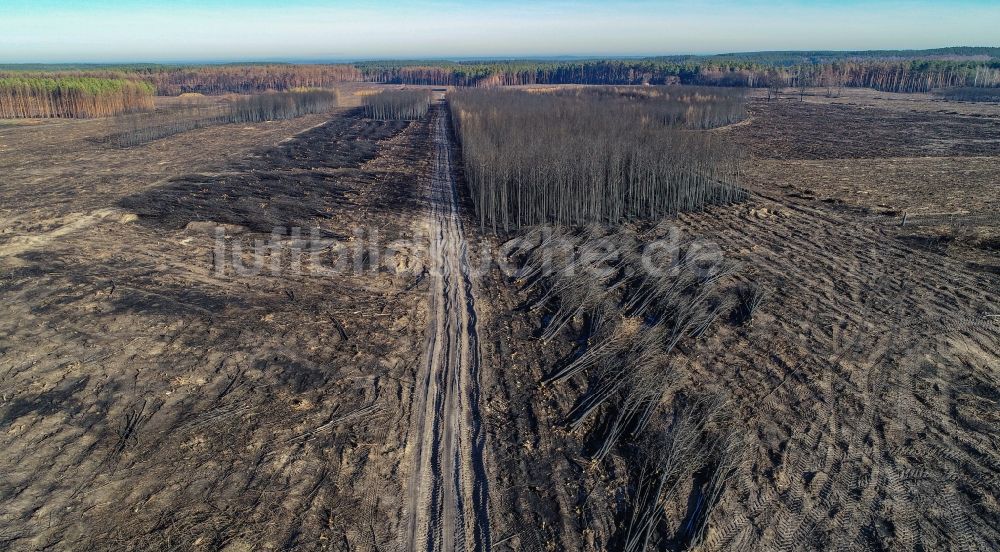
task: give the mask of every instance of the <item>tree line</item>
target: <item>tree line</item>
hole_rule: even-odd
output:
[[[301,88],[331,88],[340,83],[361,81],[361,72],[351,65],[231,64],[226,65],[186,66],[131,65],[66,68],[51,71],[37,70],[39,66],[32,66],[32,71],[0,71],[0,78],[5,76],[31,78],[91,78],[138,81],[154,86],[157,96],[175,96],[186,93],[199,93],[208,95],[239,94],[254,94],[273,91],[283,92]]]
[[[286,91],[301,87],[328,88],[346,82],[475,87],[546,84],[636,85],[680,84],[743,87],[807,86],[844,87],[868,87],[891,92],[923,92],[946,87],[1000,87],[1000,48],[953,48],[923,51],[829,52],[786,52],[731,54],[715,56],[671,56],[639,59],[452,61],[384,61],[347,64],[242,64],[187,66],[148,65],[78,66],[8,66],[0,75],[27,78],[93,78],[142,81],[154,86],[158,95],[176,95],[193,92],[211,95],[231,93],[250,94],[272,91]]]
[[[145,77],[156,86],[160,94],[168,96],[191,92],[213,95],[229,93],[252,94],[270,91],[287,91],[299,88],[330,88],[340,83],[360,80],[360,73],[351,65],[298,65],[268,64],[266,65],[231,65],[173,69],[148,73]]]
[[[100,117],[151,109],[153,105],[154,88],[147,83],[118,79],[80,78],[37,78],[7,77],[0,79],[0,118],[79,118]]]
[[[239,123],[253,123],[271,120],[283,120],[326,111],[338,105],[338,96],[335,92],[322,90],[304,90],[290,92],[262,94],[242,98],[222,106],[202,107],[190,107],[172,112],[141,114],[120,117],[115,123],[116,131],[105,138],[105,142],[115,147],[129,147],[143,144],[192,130],[224,124]]]
[[[539,94],[523,91],[465,89],[448,94],[453,124],[460,143],[471,198],[482,227],[501,234],[527,226],[553,222],[574,225],[593,223],[617,224],[636,219],[650,219],[744,199],[745,191],[739,186],[741,153],[738,148],[711,133],[686,131],[683,127],[703,128],[712,122],[725,124],[730,117],[707,118],[703,112],[718,112],[710,100],[690,101],[693,96],[616,94],[613,89],[586,89]],[[714,98],[723,105],[733,100],[727,93]]]
[[[392,84],[466,86],[484,87],[547,84],[634,85],[681,84],[744,87],[793,86],[865,87],[894,92],[925,92],[938,88],[958,86],[1000,87],[1000,61],[908,60],[849,59],[831,62],[801,63],[786,66],[736,58],[729,60],[698,60],[676,61],[656,59],[638,60],[603,60],[560,62],[538,62],[528,61],[421,64],[393,63],[384,62],[358,65],[364,80]]]
[[[428,112],[431,101],[432,93],[427,90],[385,90],[380,92],[363,96],[362,103],[367,117],[379,120],[416,120],[425,116]]]
[[[624,105],[630,105],[642,111],[642,120],[665,126],[704,130],[739,122],[747,117],[747,95],[745,89],[735,88],[718,88],[698,86],[653,86],[645,87],[608,86],[602,87],[541,89],[538,93],[550,94],[556,97],[585,98],[602,98]]]

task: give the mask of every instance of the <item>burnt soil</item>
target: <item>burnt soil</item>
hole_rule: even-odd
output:
[[[106,131],[91,123],[1,129],[0,306],[0,548],[152,550],[400,550],[414,454],[406,442],[429,323],[426,236],[434,153],[430,122],[383,123],[343,110],[296,121],[193,131],[129,151],[105,151],[86,139]],[[757,284],[769,295],[751,322],[721,317],[703,337],[685,342],[669,360],[674,379],[649,427],[667,434],[687,396],[716,397],[726,406],[716,425],[739,432],[745,441],[713,510],[699,513],[697,488],[710,470],[690,473],[665,509],[653,540],[663,549],[681,549],[692,539],[685,527],[696,516],[708,524],[700,550],[924,549],[984,550],[1000,548],[998,329],[994,320],[1000,277],[994,224],[980,218],[994,212],[1000,172],[997,118],[935,103],[926,111],[891,107],[892,98],[850,105],[813,98],[806,102],[753,100],[751,121],[715,131],[743,144],[753,156],[746,170],[750,201],[621,231],[654,240],[673,226],[685,236],[713,241],[738,268],[726,285]],[[545,317],[523,308],[528,298],[518,283],[493,269],[474,282],[479,357],[477,377],[492,550],[601,550],[617,548],[635,499],[641,438],[626,438],[601,462],[589,459],[590,439],[601,418],[572,430],[566,416],[591,386],[592,374],[542,386],[544,377],[580,345],[585,328],[575,321],[548,344],[537,339]],[[389,258],[362,260],[363,270],[326,274],[289,270],[289,251],[331,238],[350,245],[376,239],[410,240]],[[218,227],[226,259],[238,244],[247,256],[255,240],[277,239],[283,254],[268,255],[260,273],[216,272]],[[500,245],[464,219],[470,257]],[[944,225],[929,225],[941,213],[959,214]]]
[[[744,439],[713,511],[698,512],[697,486],[703,482],[704,471],[683,477],[651,539],[659,549],[685,549],[691,539],[685,528],[698,517],[708,524],[698,550],[924,549],[989,550],[1000,546],[1000,464],[998,424],[1000,325],[995,294],[1000,287],[1000,259],[990,247],[1000,169],[1000,119],[813,102],[754,100],[751,121],[718,131],[744,144],[752,155],[746,180],[753,194],[746,204],[682,215],[657,227],[623,228],[618,233],[664,238],[670,225],[685,237],[715,242],[737,269],[731,284],[752,283],[767,291],[767,299],[749,324],[721,318],[704,337],[684,343],[663,368],[673,378],[649,431],[669,434],[686,397],[701,396],[723,401],[717,428]],[[508,539],[500,550],[617,550],[635,504],[643,435],[625,435],[613,453],[597,463],[589,457],[591,439],[612,409],[576,430],[568,426],[573,407],[594,387],[596,373],[586,373],[561,383],[542,385],[544,378],[589,343],[585,318],[571,324],[555,340],[543,344],[537,337],[546,324],[546,311],[527,311],[523,282],[493,273],[485,289],[497,289],[495,300],[487,302],[484,356],[498,360],[486,393],[493,439],[509,446],[498,446],[495,535]],[[928,241],[912,239],[927,227],[901,223],[904,214],[961,213]]]
[[[400,464],[413,377],[421,358],[426,288],[418,245],[397,247],[393,257],[358,261],[363,270],[324,274],[292,270],[289,252],[313,238],[342,236],[352,242],[410,240],[424,228],[423,188],[430,162],[429,123],[380,122],[362,118],[355,110],[326,115],[328,121],[279,145],[247,147],[237,159],[225,162],[240,134],[271,131],[227,129],[232,138],[201,131],[200,141],[189,134],[114,155],[131,157],[137,164],[157,150],[183,154],[190,149],[194,158],[215,150],[215,165],[208,158],[197,171],[138,186],[122,178],[118,189],[74,182],[75,207],[93,210],[56,212],[44,204],[10,220],[3,247],[0,373],[3,374],[0,543],[10,549],[355,549],[395,540],[404,492]],[[282,245],[266,253],[265,269],[238,275],[229,264],[217,271],[218,246],[214,228],[223,228],[222,257],[230,257],[237,243],[249,251],[254,241],[273,238]],[[49,152],[52,182],[59,182],[60,173],[82,155],[74,148],[97,148],[86,141],[68,141],[63,156]],[[7,199],[30,196],[36,186],[29,178],[16,179]],[[315,119],[284,123],[287,129],[270,135],[276,141],[316,124]],[[27,152],[18,160],[39,175]],[[105,151],[84,149],[84,154],[103,157]],[[23,219],[35,212],[34,226]],[[302,238],[289,228],[301,225]]]

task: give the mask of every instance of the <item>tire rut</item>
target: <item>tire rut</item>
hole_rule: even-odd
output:
[[[411,476],[408,488],[405,543],[406,550],[490,550],[491,546],[488,512],[489,492],[484,459],[485,437],[479,412],[480,390],[480,361],[474,288],[460,215],[456,181],[452,167],[452,150],[447,125],[447,113],[442,103],[433,109],[434,141],[434,171],[430,186],[430,321],[425,342],[425,360],[421,367],[413,400],[408,445],[413,450]]]

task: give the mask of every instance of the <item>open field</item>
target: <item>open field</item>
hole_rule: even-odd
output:
[[[750,110],[759,111],[768,120],[730,130],[757,157],[748,168],[747,181],[770,194],[778,193],[792,198],[816,200],[844,210],[853,210],[860,217],[898,224],[900,236],[918,246],[947,246],[952,257],[968,261],[979,270],[996,270],[995,241],[1000,234],[995,215],[1000,207],[996,162],[1000,144],[1000,113],[995,104],[955,103],[928,111],[912,107],[913,99],[869,91],[865,96],[855,91],[856,104],[849,106],[838,105],[838,99],[814,98],[802,104],[795,98],[769,104],[759,99]]]
[[[993,102],[963,102],[947,101],[931,93],[901,93],[878,91],[865,88],[825,88],[807,87],[801,97],[798,89],[786,88],[781,91],[781,98],[791,100],[800,100],[809,103],[845,105],[859,107],[875,107],[895,111],[937,113],[952,115],[978,115],[992,117],[1000,116],[1000,104]],[[767,99],[766,90],[752,90],[751,95],[760,99]]]
[[[480,273],[475,262],[516,236],[537,238],[537,227],[498,236],[482,228],[446,102],[418,103],[393,112],[371,108],[373,85],[345,84],[343,106],[287,120],[202,127],[129,148],[110,148],[97,139],[114,132],[114,120],[49,121],[0,127],[0,503],[0,548],[151,550],[641,550],[646,548],[716,550],[988,550],[1000,548],[1000,379],[998,210],[1000,205],[1000,114],[994,106],[853,89],[839,97],[752,97],[747,120],[697,132],[742,148],[748,156],[740,171],[746,201],[642,220],[555,229],[567,237],[635,244],[675,239],[693,267],[695,243],[719,253],[724,272],[639,281],[633,257],[598,261],[616,269],[600,279],[534,269],[531,247]],[[179,99],[157,99],[159,110],[183,109]]]
[[[414,233],[423,223],[417,186],[427,161],[429,125],[371,121],[349,111],[237,128],[216,127],[185,133],[136,150],[107,150],[87,141],[90,125],[56,133],[54,126],[31,143],[47,161],[43,172],[29,149],[5,157],[5,171],[24,185],[5,189],[3,268],[4,477],[3,541],[14,548],[119,546],[131,549],[238,546],[238,537],[247,537],[249,545],[292,546],[298,539],[369,540],[374,529],[388,535],[390,530],[359,525],[358,519],[388,523],[402,516],[382,501],[391,462],[367,471],[363,459],[381,455],[386,434],[396,430],[405,411],[392,402],[408,399],[414,365],[420,357],[421,331],[399,333],[399,328],[422,327],[424,303],[400,298],[424,296],[412,252],[400,251],[398,273],[366,272],[353,279],[312,275],[290,280],[280,273],[221,279],[214,277],[212,219],[227,224],[227,243],[248,239],[269,220],[317,228],[324,238],[349,236],[368,217],[377,215],[384,240]],[[273,517],[276,508],[296,504],[285,516]],[[291,484],[300,490],[273,491]],[[174,519],[161,529],[164,514]],[[314,529],[303,530],[303,515]],[[348,439],[339,428],[353,427]]]

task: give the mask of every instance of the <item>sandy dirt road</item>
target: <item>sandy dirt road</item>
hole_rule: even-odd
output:
[[[461,222],[445,107],[442,103],[435,107],[433,124],[434,168],[430,189],[430,297],[424,361],[418,374],[407,447],[412,453],[412,467],[408,491],[405,544],[407,550],[489,550],[488,489],[484,459],[485,438],[479,413],[480,389],[479,381],[480,359],[475,298],[466,242]]]

